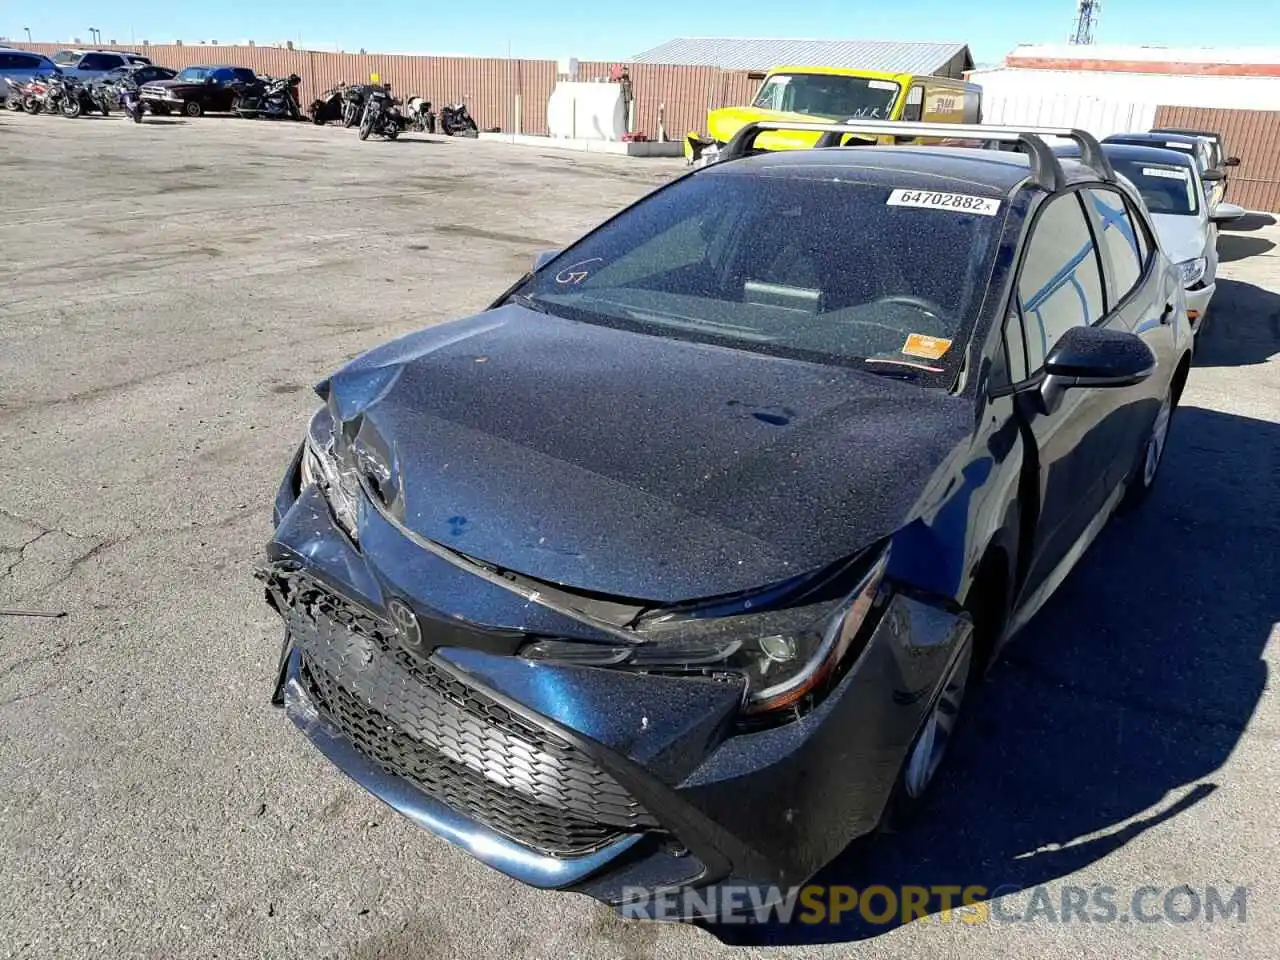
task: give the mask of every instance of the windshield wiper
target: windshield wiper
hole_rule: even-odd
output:
[[[551,310],[544,304],[528,294],[515,294],[510,297],[510,301],[524,308],[537,312],[545,314],[551,314]]]

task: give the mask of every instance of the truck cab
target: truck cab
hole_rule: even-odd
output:
[[[835,67],[781,66],[769,70],[750,105],[716,109],[707,114],[708,139],[692,133],[685,140],[685,160],[698,166],[713,160],[719,148],[747,123],[758,120],[816,122],[864,120],[978,124],[981,111],[981,87],[964,81],[932,76]],[[760,135],[756,146],[769,150],[812,148],[819,138],[817,133],[798,131],[776,131]],[[874,137],[848,136],[844,142],[889,143],[916,142],[916,138],[886,136]]]

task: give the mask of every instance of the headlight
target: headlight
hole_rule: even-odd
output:
[[[1206,258],[1196,258],[1179,263],[1178,267],[1184,287],[1191,287],[1202,279],[1206,269],[1207,263]]]
[[[336,452],[331,417],[327,409],[321,408],[312,419],[305,438],[300,473],[301,487],[318,486],[330,506],[338,523],[353,540],[357,538],[357,507],[361,491],[358,474],[354,468],[345,464]]]
[[[745,682],[744,710],[749,713],[764,713],[796,706],[829,679],[846,658],[856,654],[862,628],[875,604],[889,556],[886,550],[875,556],[852,590],[836,596],[776,610],[727,616],[697,616],[677,612],[662,615],[630,646],[559,640],[538,640],[519,651],[526,658],[650,672],[742,678]]]

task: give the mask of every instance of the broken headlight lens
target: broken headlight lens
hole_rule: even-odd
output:
[[[658,673],[713,676],[739,676],[745,681],[744,710],[749,713],[763,713],[795,707],[834,675],[842,663],[857,652],[861,630],[875,606],[888,560],[887,550],[875,557],[852,591],[836,598],[778,609],[724,616],[701,617],[678,613],[659,615],[637,630],[637,643],[626,645],[560,640],[537,640],[519,651],[525,658]]]
[[[357,507],[361,490],[357,471],[345,462],[336,449],[333,422],[328,410],[322,407],[312,419],[305,438],[300,470],[302,487],[317,486],[329,505],[337,522],[352,539],[357,539]]]

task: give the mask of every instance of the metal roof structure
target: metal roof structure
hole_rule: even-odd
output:
[[[972,69],[973,63],[967,44],[952,42],[855,41],[775,38],[683,38],[676,38],[633,57],[632,62],[717,67],[722,69],[764,71],[779,65],[849,67],[907,73],[933,74],[946,66],[958,55],[963,54],[962,69]]]

